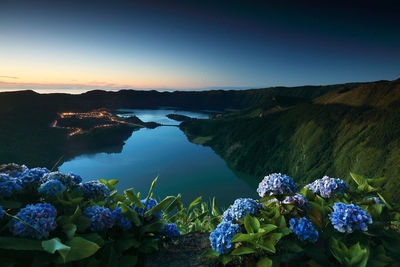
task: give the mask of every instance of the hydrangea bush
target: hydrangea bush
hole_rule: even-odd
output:
[[[257,192],[261,198],[257,200],[240,198],[234,201],[233,205],[223,213],[220,219],[221,223],[211,232],[210,237],[211,249],[208,255],[210,259],[217,259],[224,264],[232,261],[232,265],[247,266],[356,266],[383,266],[400,263],[400,255],[397,250],[400,246],[400,213],[397,207],[389,204],[380,193],[380,189],[373,180],[354,174],[350,174],[355,183],[351,188],[344,180],[325,176],[307,185],[298,192],[298,187],[289,176],[277,172],[264,177],[258,187]]]
[[[133,189],[128,189],[119,195],[115,189],[116,180],[99,180],[83,182],[79,174],[52,172],[45,168],[34,168],[30,169],[23,165],[9,164],[0,166],[0,227],[0,248],[1,262],[9,266],[29,266],[33,263],[37,266],[53,266],[63,264],[70,266],[98,266],[105,263],[117,266],[132,266],[141,263],[141,255],[154,252],[158,247],[172,238],[191,231],[209,229],[217,224],[217,215],[212,215],[200,198],[194,201],[188,209],[184,208],[179,196],[170,196],[160,201],[155,200],[152,191],[157,178],[152,184],[147,197],[140,199],[140,193],[135,193]],[[199,217],[200,212],[202,221],[214,219],[214,224],[201,225]],[[215,206],[212,212],[217,212]]]
[[[156,179],[145,198],[131,188],[120,194],[115,190],[116,180],[100,180],[86,182],[78,175],[50,171],[44,168],[29,168],[23,165],[9,164],[0,166],[0,244],[1,263],[10,266],[72,266],[127,266],[142,265],[143,254],[155,253],[159,246],[167,246],[180,241],[179,236],[195,231],[209,232],[210,250],[202,264],[216,265],[215,260],[240,266],[396,266],[400,261],[400,215],[398,207],[388,202],[380,193],[383,182],[352,174],[353,184],[340,179],[325,177],[301,188],[287,175],[276,173],[264,177],[256,190],[261,199],[237,198],[227,210],[220,212],[215,198],[209,203],[203,202],[201,196],[185,207],[181,201],[180,195],[158,199],[152,194]]]

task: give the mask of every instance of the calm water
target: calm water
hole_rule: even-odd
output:
[[[121,193],[123,189],[132,187],[146,196],[150,185],[155,176],[159,176],[155,189],[155,195],[160,198],[169,195],[175,195],[181,192],[183,200],[187,203],[199,196],[206,200],[216,196],[220,206],[227,206],[238,197],[256,197],[253,178],[244,176],[240,176],[253,181],[252,188],[243,179],[239,179],[228,167],[223,159],[216,155],[211,148],[190,143],[184,134],[178,127],[163,126],[153,129],[143,129],[134,132],[126,142],[121,153],[115,153],[111,154],[103,153],[79,156],[63,164],[59,170],[63,172],[73,172],[81,175],[85,181],[101,178],[110,179],[120,179],[117,188]],[[208,118],[207,114],[184,111],[158,110],[122,110],[130,114],[121,114],[121,116],[129,116],[134,114],[144,121],[152,121],[164,124],[175,125],[179,123],[166,117],[170,112],[198,118]]]

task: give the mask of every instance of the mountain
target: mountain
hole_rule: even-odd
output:
[[[58,116],[59,112],[85,112],[100,108],[114,109],[123,108],[161,108],[169,107],[192,110],[214,110],[217,114],[210,120],[190,120],[182,123],[181,128],[191,141],[209,146],[225,159],[230,167],[234,170],[261,177],[272,172],[284,172],[295,178],[301,185],[326,175],[348,179],[350,171],[372,177],[386,176],[389,181],[384,185],[387,195],[399,201],[400,197],[396,190],[400,185],[400,104],[400,80],[365,83],[353,83],[323,86],[277,87],[246,90],[218,90],[187,92],[166,92],[122,90],[118,92],[109,92],[97,90],[78,95],[62,94],[39,94],[32,91],[10,92],[0,93],[0,163],[16,162],[26,164],[30,167],[45,166],[49,168],[70,158],[84,153],[113,152],[121,151],[125,140],[129,137],[134,129],[127,127],[109,128],[99,128],[92,132],[70,137],[65,129],[51,128],[51,124]]]
[[[396,80],[340,86],[306,103],[296,103],[285,106],[279,103],[272,107],[261,108],[258,106],[230,114],[216,117],[210,120],[193,120],[182,123],[181,128],[187,135],[191,141],[208,145],[226,160],[232,169],[261,177],[272,172],[281,172],[289,174],[298,182],[303,185],[325,175],[349,179],[349,173],[353,172],[373,178],[384,177],[388,179],[383,188],[389,198],[399,201],[398,189],[400,185],[400,81]]]

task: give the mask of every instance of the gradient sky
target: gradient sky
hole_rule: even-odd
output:
[[[250,1],[128,1],[74,1],[39,1],[0,0],[0,89],[57,89],[62,91],[94,89],[149,88],[176,89],[211,88],[256,88],[280,85],[291,86],[309,84],[329,84],[356,81],[392,80],[400,77],[400,5],[384,1],[306,1]]]

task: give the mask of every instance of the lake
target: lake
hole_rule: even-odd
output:
[[[180,129],[174,126],[162,126],[154,129],[142,129],[135,131],[126,142],[121,153],[101,153],[79,156],[62,164],[58,169],[62,172],[71,172],[80,174],[85,181],[101,178],[119,180],[117,187],[118,191],[133,187],[136,192],[141,192],[142,196],[146,196],[150,185],[155,177],[159,177],[153,193],[159,198],[180,193],[184,202],[188,203],[199,196],[203,196],[203,200],[209,201],[215,195],[220,207],[226,207],[239,197],[256,197],[255,186],[257,179],[241,174],[234,173],[227,165],[225,161],[221,158],[209,147],[191,143]],[[135,115],[145,122],[153,121],[166,125],[177,125],[180,123],[170,119],[165,116],[171,113],[186,115],[195,118],[209,118],[206,113],[170,110],[121,110],[120,116],[130,116]]]

